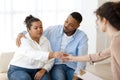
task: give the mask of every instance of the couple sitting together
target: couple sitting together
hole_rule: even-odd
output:
[[[80,68],[81,69],[85,69],[86,64],[83,62],[78,63],[76,62],[65,62],[60,59],[61,58],[62,58],[65,52],[65,54],[68,53],[76,56],[79,55],[83,55],[87,54],[88,45],[87,41],[88,41],[86,34],[78,29],[79,25],[82,20],[82,18],[81,14],[77,12],[72,12],[65,21],[64,26],[63,25],[59,25],[48,27],[43,33],[43,29],[42,22],[39,18],[37,18],[31,15],[27,16],[24,22],[26,26],[27,30],[26,34],[24,31],[22,34],[19,34],[16,42],[18,47],[13,58],[10,63],[8,74],[8,76],[9,80],[49,80],[51,77],[51,80],[71,80],[71,79],[76,77],[75,74],[79,73]],[[49,74],[51,74],[50,76],[49,78]],[[54,67],[53,65],[54,63]]]

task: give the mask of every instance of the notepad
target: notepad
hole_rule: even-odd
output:
[[[103,79],[87,71],[81,71],[79,75],[76,75],[79,77],[84,80],[103,80]]]

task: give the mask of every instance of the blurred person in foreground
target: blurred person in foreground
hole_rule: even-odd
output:
[[[77,56],[69,55],[68,57],[68,54],[65,58],[65,56],[62,57],[64,61],[77,62],[87,62],[94,63],[100,61],[101,61],[110,57],[111,57],[111,69],[113,77],[113,80],[120,80],[120,1],[118,2],[107,2],[105,3],[97,9],[95,13],[96,13],[97,20],[96,21],[97,24],[101,31],[106,32],[111,39],[111,42],[109,47],[108,48],[108,49],[101,51],[95,54],[91,54],[83,56]]]

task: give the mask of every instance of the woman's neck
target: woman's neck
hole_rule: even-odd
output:
[[[31,39],[37,42],[38,44],[40,39],[40,38],[35,37],[31,35],[30,34]]]
[[[113,35],[117,32],[119,31],[112,26],[110,24],[108,28],[107,27],[107,32],[110,37],[111,39]]]
[[[39,39],[35,39],[35,40],[39,45]]]

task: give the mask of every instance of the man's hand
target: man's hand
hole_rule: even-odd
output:
[[[19,48],[21,44],[21,39],[22,37],[26,38],[24,34],[20,33],[19,33],[16,39],[16,44]]]
[[[34,80],[41,80],[41,79],[43,76],[47,71],[45,69],[41,69],[41,70],[37,72],[34,78]]]

